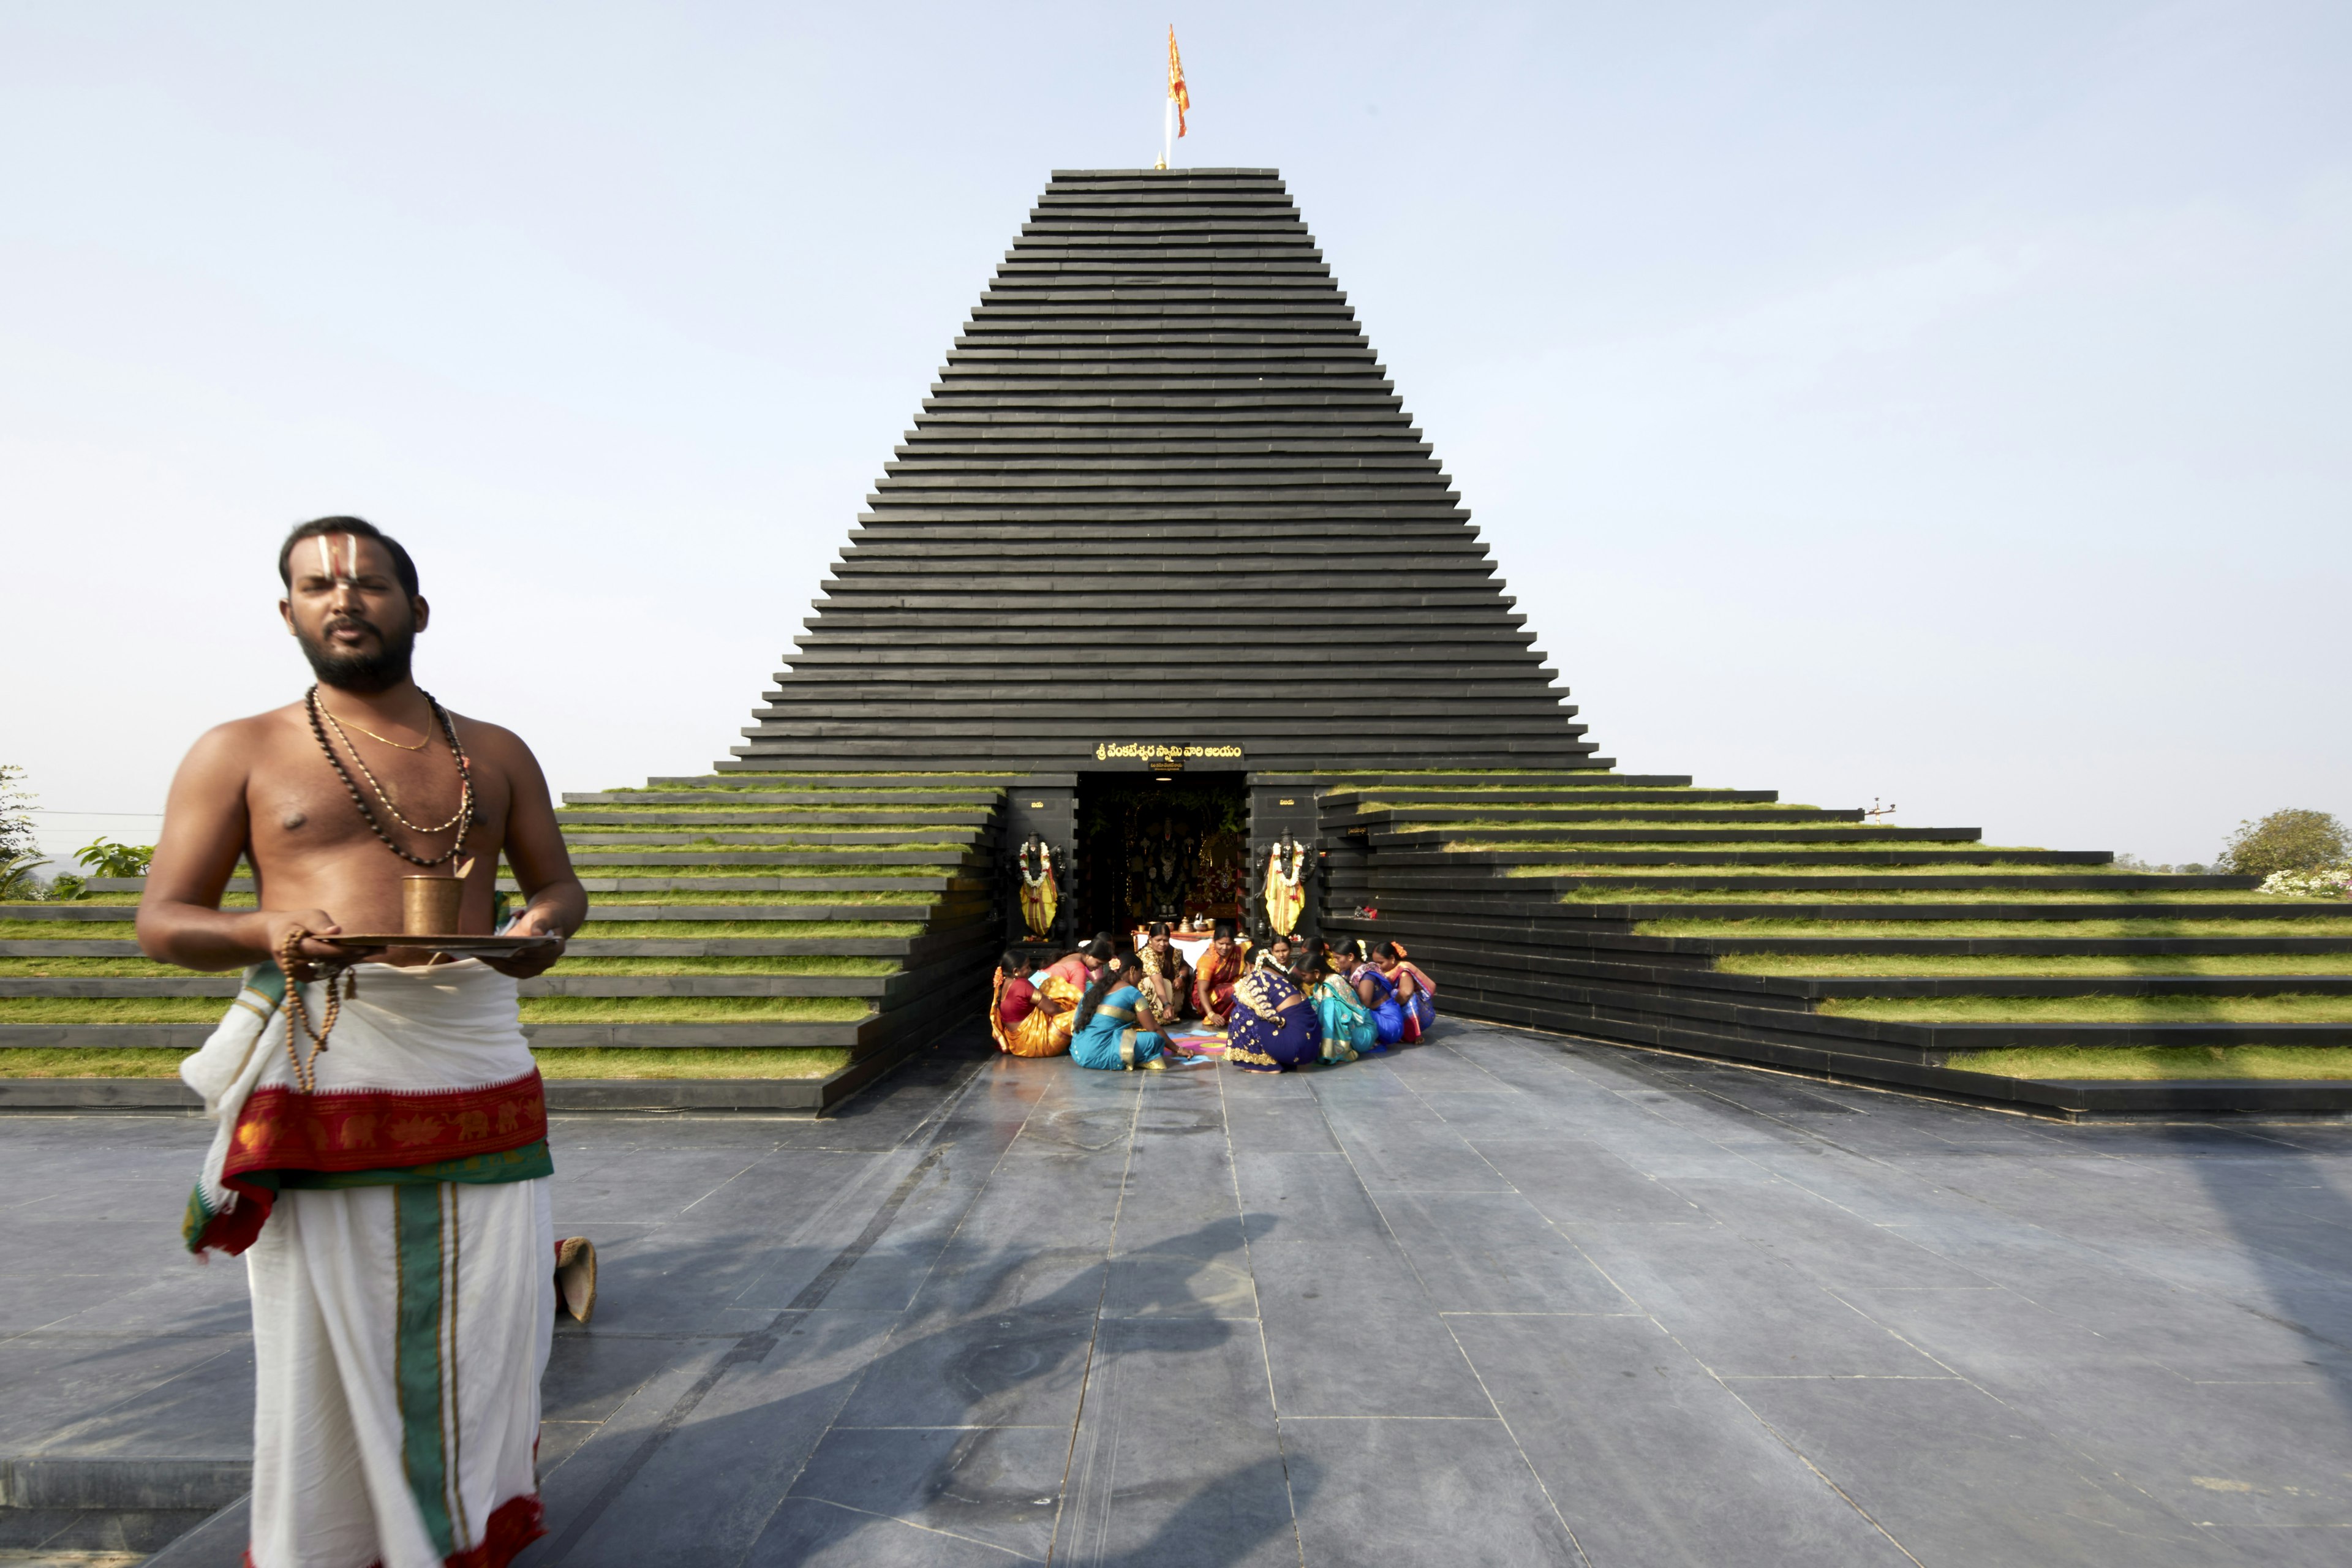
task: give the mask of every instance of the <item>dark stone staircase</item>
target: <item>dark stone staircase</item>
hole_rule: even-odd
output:
[[[651,781],[646,789],[567,795],[561,817],[574,862],[593,897],[589,920],[555,972],[522,984],[525,1028],[536,1051],[711,1049],[805,1052],[827,1071],[800,1078],[585,1079],[562,1074],[561,1055],[550,1058],[551,1103],[561,1108],[720,1107],[814,1110],[829,1106],[968,1016],[997,952],[993,868],[1003,788],[995,779],[740,774]],[[0,1046],[185,1053],[206,1037],[238,984],[236,975],[191,975],[141,958],[130,925],[141,881],[94,882],[91,901],[0,906]],[[0,1079],[0,1104],[30,1105],[58,1098],[58,1079]],[[193,1100],[168,1079],[152,1080],[142,1098],[165,1106]],[[121,1105],[142,1099],[136,1080],[119,1080],[98,1100]],[[230,901],[251,900],[249,879],[230,886]]]
[[[2117,870],[2109,854],[1983,846],[1979,830],[1869,825],[1859,811],[1782,805],[1773,792],[1693,789],[1687,777],[1561,773],[1363,777],[1321,794],[1318,813],[1330,852],[1324,897],[1327,931],[1402,941],[1439,981],[1441,1010],[1839,1079],[1878,1083],[2074,1116],[2221,1110],[2290,1112],[2352,1110],[2352,1081],[2178,1076],[2155,1082],[2050,1076],[2050,1053],[2104,1048],[2228,1051],[2236,1047],[2352,1047],[2352,902],[2255,896],[2255,879]]]

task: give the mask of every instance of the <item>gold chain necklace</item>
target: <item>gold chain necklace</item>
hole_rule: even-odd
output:
[[[457,812],[444,824],[428,827],[412,823],[401,813],[352,742],[334,716],[320,701],[317,706],[350,753],[389,816],[403,827],[420,835],[434,835],[459,826],[471,816],[474,801],[469,771],[460,766],[461,797]]]
[[[405,752],[421,752],[429,746],[432,737],[432,732],[429,723],[425,730],[424,738],[415,744],[404,744],[383,736],[352,721],[350,727],[390,747]],[[340,734],[342,722],[324,708],[323,701],[320,706],[331,721],[335,723]]]

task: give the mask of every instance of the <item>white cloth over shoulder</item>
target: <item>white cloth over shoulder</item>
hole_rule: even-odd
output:
[[[506,1126],[429,1126],[432,1100],[398,1098],[445,1095],[535,1079],[536,1067],[520,1026],[517,982],[475,960],[405,968],[362,963],[348,972],[349,991],[326,1047],[310,1056],[310,1040],[297,1027],[295,1045],[311,1061],[315,1095],[295,1097],[296,1073],[286,1048],[285,980],[272,964],[256,970],[212,1037],[180,1066],[181,1079],[204,1098],[205,1113],[218,1123],[201,1170],[187,1221],[191,1249],[215,1244],[222,1229],[210,1225],[246,1200],[230,1183],[238,1171],[278,1165],[341,1169],[414,1165],[477,1152],[521,1124],[509,1108]],[[310,1100],[305,1114],[249,1122],[244,1113],[257,1093],[268,1103]],[[328,984],[307,982],[299,990],[313,1027],[325,1022]],[[396,1121],[403,1106],[422,1107],[425,1113]],[[544,1121],[535,1091],[528,1118]],[[325,1152],[316,1146],[322,1136],[334,1140]]]

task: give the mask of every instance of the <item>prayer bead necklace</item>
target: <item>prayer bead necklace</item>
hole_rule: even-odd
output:
[[[406,821],[338,724],[334,727],[386,811],[397,824],[422,837],[457,828],[457,837],[446,853],[429,858],[418,857],[400,846],[375,817],[329,739],[327,726],[334,723],[331,714],[326,714],[315,684],[306,695],[306,711],[318,742],[365,823],[390,850],[411,863],[425,868],[455,861],[462,850],[471,826],[475,804],[469,761],[458,739],[451,716],[428,692],[424,694],[446,739],[460,776],[461,796],[457,815],[441,826],[427,828]]]
[[[287,984],[284,1009],[286,1016],[285,1047],[299,1092],[308,1095],[316,1091],[315,1058],[327,1048],[328,1038],[338,1021],[342,996],[338,991],[337,979],[343,978],[347,989],[355,983],[340,965],[327,965],[323,1017],[320,1027],[312,1028],[301,990],[301,974],[314,967],[299,956],[300,943],[313,933],[299,925],[289,928],[276,956]],[[312,1043],[307,1056],[297,1048],[297,1024]]]

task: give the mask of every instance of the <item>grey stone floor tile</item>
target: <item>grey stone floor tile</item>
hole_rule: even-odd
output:
[[[1066,1429],[1076,1417],[1096,1323],[1093,1300],[1062,1311],[1026,1310],[1020,1312],[902,1321],[882,1353],[866,1368],[840,1420],[847,1426],[943,1427],[988,1425],[1060,1425]]]
[[[1984,1279],[1889,1227],[1876,1225],[1803,1189],[1779,1181],[1726,1183],[1701,1179],[1678,1182],[1675,1189],[1730,1231],[1744,1237],[1772,1257],[1800,1268],[1822,1283],[1955,1288],[1984,1284]]]
[[[671,1430],[610,1503],[597,1527],[564,1555],[572,1568],[624,1568],[653,1563],[738,1561],[761,1535],[776,1503],[793,1483],[893,1325],[891,1319],[872,1314],[820,1311],[795,1315],[776,1331],[764,1356],[728,1365],[695,1407],[690,1419]]]
[[[792,1497],[821,1500],[877,1517],[910,1523],[1036,1560],[1045,1560],[1052,1543],[1063,1482],[1070,1459],[1071,1430],[1065,1426],[989,1426],[939,1429],[838,1427],[827,1434],[793,1488]]]
[[[2352,1529],[2339,1527],[2281,1528],[2216,1526],[2201,1531],[2221,1551],[2231,1552],[2250,1568],[2339,1568],[2352,1558]]]
[[[1251,1241],[1260,1245],[1297,1237],[1300,1241],[1387,1240],[1387,1230],[1378,1208],[1356,1176],[1353,1165],[1344,1153],[1236,1153],[1234,1166],[1235,1184]]]
[[[1299,1559],[1287,1477],[1276,1426],[1262,1342],[1253,1323],[1165,1325],[1131,1321],[1105,1325],[1089,1377],[1086,1407],[1077,1429],[1054,1559],[1085,1564],[1297,1565]]]
[[[1433,1117],[1424,1107],[1417,1106],[1362,1113],[1332,1106],[1327,1112],[1333,1131],[1350,1160],[1360,1182],[1375,1190],[1491,1192],[1509,1190],[1507,1182],[1455,1131]]]
[[[1594,1568],[1707,1568],[1731,1563],[1801,1565],[1902,1565],[1904,1554],[1761,1423],[1741,1400],[1645,1318],[1461,1317],[1448,1321]]]
[[[1023,1562],[1045,1562],[976,1538],[951,1533],[930,1526],[806,1498],[787,1498],[778,1506],[760,1541],[741,1562],[744,1568],[1002,1568]]]
[[[1639,1309],[1520,1194],[1405,1192],[1375,1194],[1384,1216],[1439,1312],[1629,1312]]]
[[[1789,1443],[1922,1563],[1969,1563],[1987,1568],[2108,1568],[2123,1563],[2144,1568],[2213,1563],[2212,1547],[2191,1524],[2114,1480],[2021,1415],[1965,1383],[1948,1380],[1794,1378],[1735,1380],[1734,1390]]]
[[[1286,1100],[1267,1104],[1252,1104],[1244,1100],[1230,1100],[1227,1124],[1231,1147],[1238,1153],[1335,1153],[1339,1147],[1319,1105],[1310,1098],[1303,1100]]]
[[[1279,1409],[1283,1415],[1350,1416],[1423,1415],[1488,1416],[1493,1408],[1403,1255],[1390,1247],[1318,1244],[1253,1247],[1259,1306]]]
[[[1585,1252],[1605,1274],[1714,1371],[1722,1375],[1940,1375],[1941,1368],[1845,1303],[1820,1283],[1766,1255],[1743,1237],[1727,1231],[1677,1226],[1647,1227],[1582,1241]]]
[[[66,1434],[115,1430],[116,1412],[147,1409],[158,1416],[157,1449],[169,1455],[195,1430],[206,1434],[200,1453],[210,1458],[250,1445],[250,1340],[232,1336],[189,1338],[26,1336],[0,1343],[0,1457],[37,1452]],[[202,1415],[205,1397],[231,1401],[210,1418],[190,1428],[186,1417]],[[227,1375],[239,1366],[247,1369],[243,1400],[235,1398],[236,1381]]]
[[[1504,1568],[1566,1568],[1581,1561],[1569,1532],[1500,1420],[1285,1420],[1281,1428],[1283,1447],[1297,1489],[1297,1530],[1305,1562],[1310,1564],[1420,1563]]]
[[[1640,1172],[1615,1154],[1587,1142],[1554,1138],[1538,1140],[1473,1138],[1475,1151],[1549,1220],[1572,1231],[1584,1226],[1633,1223],[1662,1224],[1709,1224],[1708,1216],[1673,1185]]]

